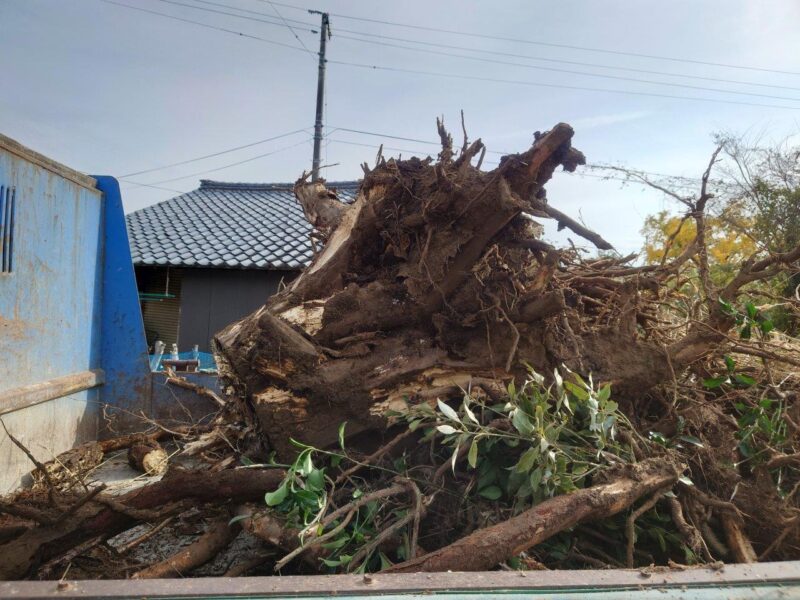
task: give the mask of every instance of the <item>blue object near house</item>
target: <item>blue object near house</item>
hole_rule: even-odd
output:
[[[216,373],[217,369],[216,363],[213,354],[204,352],[178,352],[178,360],[192,360],[196,359],[199,361],[198,370],[203,372],[212,373]],[[172,355],[166,353],[159,356],[150,354],[149,358],[151,369],[155,372],[161,372],[164,370],[163,361],[172,358]]]
[[[23,442],[38,459],[45,461],[78,444],[103,435],[102,406],[107,406],[118,430],[129,429],[139,422],[136,413],[150,411],[151,382],[145,338],[118,184],[112,177],[90,177],[48,159],[0,135],[0,357],[0,417],[10,433]],[[0,493],[14,489],[33,465],[0,429]]]

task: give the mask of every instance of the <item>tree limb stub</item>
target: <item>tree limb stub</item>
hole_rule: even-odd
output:
[[[496,525],[478,530],[450,545],[413,560],[404,562],[383,571],[391,573],[458,571],[479,571],[488,570],[564,530],[584,521],[609,517],[626,509],[640,498],[676,482],[681,468],[662,460],[650,459],[629,467],[629,471],[622,474],[612,481],[547,500],[519,515]]]
[[[133,579],[152,579],[184,576],[193,569],[206,563],[229,545],[239,532],[239,526],[235,524],[229,525],[229,518],[226,517],[211,523],[206,532],[188,546],[162,562],[157,563],[138,572],[133,575]]]
[[[213,501],[226,500],[241,501],[262,498],[264,493],[276,489],[286,475],[281,469],[266,470],[242,469],[212,473],[205,471],[179,470],[168,475],[160,481],[119,496],[115,501],[136,510],[149,510],[168,505],[187,498],[192,498],[198,501]],[[110,537],[127,529],[137,523],[130,515],[89,503],[59,525],[31,529],[14,540],[0,547],[0,580],[22,579],[30,569],[40,561],[46,562],[82,542],[101,534]]]

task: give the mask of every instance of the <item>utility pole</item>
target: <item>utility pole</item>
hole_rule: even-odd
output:
[[[324,12],[309,10],[309,14],[321,14],[320,43],[318,73],[318,81],[316,103],[316,114],[314,130],[314,139],[312,169],[312,181],[317,181],[319,177],[320,157],[322,137],[324,96],[325,71],[326,67],[326,45],[327,39],[331,36],[329,20],[329,14]]]

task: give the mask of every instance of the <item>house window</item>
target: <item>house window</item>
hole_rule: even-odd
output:
[[[0,274],[12,272],[13,266],[14,230],[15,206],[15,188],[6,186],[0,185]]]

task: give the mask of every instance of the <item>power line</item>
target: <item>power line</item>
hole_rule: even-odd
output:
[[[273,3],[269,2],[270,5],[278,16],[305,50],[313,57],[314,53],[308,49],[304,43],[292,27],[281,14]]]
[[[670,82],[657,81],[599,73],[595,73],[490,59],[473,56],[413,47],[379,41],[363,39],[349,35],[341,35],[348,33],[385,40],[401,41],[429,46],[463,50],[526,59],[541,60],[585,66],[607,68],[619,68],[576,61],[563,61],[552,59],[543,59],[512,53],[486,51],[460,46],[426,42],[337,28],[337,36],[342,39],[346,39],[357,42],[420,52],[424,52],[463,59],[578,75],[665,86],[776,99],[791,101],[800,101],[800,98],[792,98],[772,95],[715,88]],[[716,81],[744,85],[752,85],[769,88],[773,87],[792,90],[800,90],[800,88],[785,86],[778,86],[724,79],[703,77],[637,69],[622,69],[630,71]],[[242,15],[184,4],[170,0],[159,0],[161,1],[257,22],[276,23]],[[261,16],[270,16],[265,13],[241,8],[207,0],[194,0],[201,3]],[[291,20],[294,22],[309,27],[314,25],[303,21]],[[272,0],[262,0],[276,9]],[[287,27],[292,28],[284,18]]]
[[[192,178],[197,176],[219,171],[254,161],[298,146],[309,142],[311,138],[300,141],[300,142],[249,158],[222,166],[215,168],[197,172],[188,175],[171,178],[154,182],[147,185],[158,185],[184,179]]]
[[[169,188],[148,184],[126,180],[119,182],[122,184],[128,184],[138,186],[141,188],[149,188],[161,190],[175,193],[184,194],[188,192],[180,190]]]
[[[349,33],[374,38],[418,44],[426,46],[467,51],[491,55],[511,57],[538,61],[608,69],[662,76],[675,77],[751,86],[799,91],[799,87],[786,86],[730,79],[634,68],[587,62],[526,55],[517,53],[497,51],[467,46],[462,46],[417,40],[337,27],[337,33]],[[270,16],[266,13],[206,0],[193,0],[201,3],[234,10],[245,13],[263,16]],[[284,19],[287,21],[308,27],[315,27],[315,24],[295,19]],[[367,42],[367,40],[358,40],[349,36],[347,39]],[[260,0],[275,5],[273,0]]]
[[[540,41],[491,35],[474,32],[469,32],[411,24],[361,17],[336,13],[329,13],[338,18],[425,31],[485,39],[551,47],[641,58],[728,68],[792,75],[800,75],[800,72],[788,71],[773,69],[690,59],[606,49]],[[275,4],[296,10],[306,10],[306,8],[276,1]]]
[[[345,29],[336,27],[339,33],[350,33],[367,37],[412,43],[426,46],[467,51],[483,54],[509,57],[560,64],[583,66],[647,74],[718,82],[731,84],[800,91],[798,87],[787,86],[704,76],[619,66],[590,62],[559,59],[508,52],[497,51],[472,47],[423,41]],[[347,37],[355,41],[356,38]]]
[[[628,90],[621,90],[539,82],[494,78],[418,70],[334,60],[328,60],[329,63],[366,69],[379,70],[398,73],[415,74],[439,77],[496,83],[502,83],[562,89],[630,95],[705,102],[730,104],[759,107],[775,108],[793,110],[800,110],[800,106],[786,106],[730,100],[665,94],[650,92],[640,92]]]
[[[307,131],[307,128],[297,130],[261,140],[227,149],[210,154],[160,166],[126,174],[118,177],[125,178],[149,173],[174,167],[179,166],[229,153],[258,145]]]
[[[673,95],[650,92],[641,92],[559,84],[515,80],[511,80],[436,72],[424,71],[341,61],[327,60],[328,63],[384,71],[426,75],[430,76],[497,83],[504,83],[582,91],[599,92],[628,95],[652,97],[703,102],[713,102],[748,106],[796,110],[800,107],[795,107],[719,99]],[[116,2],[112,0],[100,0],[104,2],[206,27],[286,47],[305,52],[302,48],[238,32],[164,14]],[[172,0],[158,0],[164,2],[177,3]],[[231,13],[224,13],[233,16],[248,18]],[[286,4],[276,3],[282,6]]]
[[[359,39],[351,36],[339,34],[339,39],[347,39],[364,43],[374,44],[383,47],[390,47],[418,52],[426,53],[496,64],[506,65],[546,71],[632,82],[713,92],[766,98],[790,101],[800,101],[800,98],[785,97],[759,93],[730,90],[672,82],[665,82],[615,75],[573,70],[492,59],[427,49],[413,47],[379,41]]]
[[[266,43],[305,52],[302,48],[295,46],[249,34],[212,25],[159,12],[110,0],[99,0],[102,2],[154,15],[219,31],[235,35],[260,41]],[[159,0],[164,2],[167,0]]]
[[[248,17],[214,9],[206,8],[172,0],[156,0],[163,3],[175,5],[201,11],[239,18],[280,27],[288,26],[288,23],[282,23],[277,21],[252,17]],[[196,0],[196,1],[211,5],[221,6],[227,8],[234,8],[227,5],[210,2],[203,0]],[[303,45],[303,49],[307,52],[310,51]],[[297,37],[296,33],[292,29],[292,33]],[[262,13],[258,13],[264,16],[269,16]],[[294,45],[289,47],[297,48]],[[298,41],[300,41],[298,36]]]

